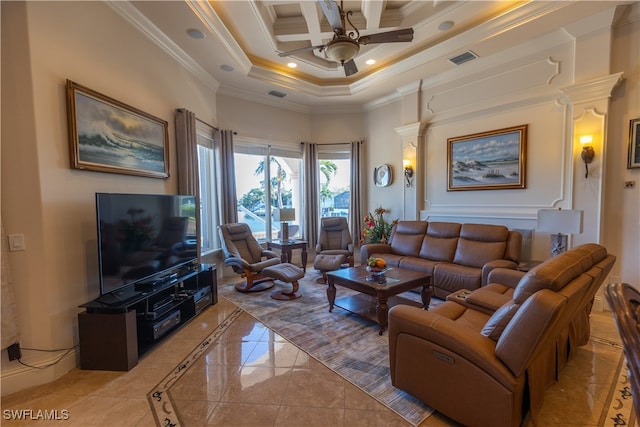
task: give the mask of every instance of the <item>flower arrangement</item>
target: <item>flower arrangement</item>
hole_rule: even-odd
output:
[[[361,234],[360,244],[373,243],[387,243],[393,226],[398,222],[398,219],[388,222],[383,216],[391,211],[380,207],[375,209],[373,214],[370,213],[364,217],[364,227]]]

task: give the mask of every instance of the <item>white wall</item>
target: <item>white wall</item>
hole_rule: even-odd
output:
[[[615,26],[613,34],[611,67],[613,72],[624,72],[625,79],[614,92],[611,101],[606,166],[606,181],[604,189],[605,209],[605,223],[603,229],[603,242],[618,258],[612,272],[623,281],[640,288],[640,169],[626,169],[629,135],[629,120],[640,118],[640,4],[636,2],[628,14]],[[624,188],[625,181],[634,181],[636,185],[632,188]]]
[[[221,129],[232,129],[238,133],[237,139],[247,138],[251,140],[257,140],[267,142],[283,143],[298,147],[302,141],[311,141],[311,135],[310,131],[311,117],[307,112],[296,112],[289,109],[255,103],[247,100],[221,95],[217,96],[218,123]]]
[[[405,218],[403,198],[404,188],[403,180],[402,147],[402,137],[393,129],[402,124],[402,102],[399,100],[368,112],[366,120],[368,136],[365,147],[368,169],[366,173],[367,204],[369,212],[373,212],[376,208],[381,207],[390,211],[386,218],[390,220]],[[392,183],[386,187],[376,187],[373,178],[374,168],[388,163],[392,171]]]
[[[9,253],[21,331],[21,346],[46,349],[74,347],[78,342],[77,321],[78,306],[98,296],[94,192],[173,193],[177,187],[173,114],[175,108],[186,107],[196,112],[198,116],[215,124],[216,108],[209,100],[215,100],[215,88],[207,87],[188,73],[104,4],[97,2],[2,2],[2,221],[7,233],[21,233],[25,235],[26,251]],[[170,156],[170,178],[166,180],[75,170],[70,168],[65,93],[66,78],[163,119],[169,123]],[[70,357],[54,367],[40,371],[26,369],[14,362],[5,362],[6,354],[2,355],[2,393],[6,394],[29,385],[50,381],[76,365],[75,352]],[[35,365],[47,364],[60,355],[23,351],[23,361]]]

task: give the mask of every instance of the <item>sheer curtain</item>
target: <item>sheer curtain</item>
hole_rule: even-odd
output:
[[[363,164],[364,158],[363,159],[364,141],[356,141],[350,144],[351,179],[350,192],[350,206],[349,215],[350,231],[355,244],[359,241],[359,237],[363,226],[364,197],[362,189],[365,183],[363,176],[364,172]]]
[[[303,159],[305,175],[304,178],[304,189],[305,201],[304,205],[305,225],[305,236],[310,248],[315,248],[317,242],[319,218],[319,200],[318,196],[319,190],[318,165],[318,146],[314,143],[303,142]]]
[[[234,223],[238,222],[235,172],[234,149],[233,138],[234,132],[231,130],[220,130],[218,133],[220,137],[220,146],[221,168],[219,173],[218,186],[220,196],[220,216],[222,224]]]

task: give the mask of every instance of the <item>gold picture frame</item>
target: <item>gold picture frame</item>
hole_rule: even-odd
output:
[[[169,178],[169,169],[168,122],[163,120],[67,79],[67,108],[71,164],[72,168],[86,170],[133,175],[156,178]]]
[[[448,139],[447,161],[448,181],[447,191],[489,190],[506,189],[526,189],[526,152],[528,125],[526,124],[491,131],[456,137]]]

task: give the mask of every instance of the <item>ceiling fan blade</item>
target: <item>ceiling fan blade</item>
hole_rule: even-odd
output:
[[[321,8],[328,22],[333,29],[338,29],[340,34],[344,34],[344,29],[341,15],[340,10],[336,2],[332,0],[318,0]]]
[[[365,45],[370,44],[381,43],[404,42],[409,42],[413,40],[413,36],[414,32],[413,28],[407,28],[393,31],[362,36],[358,40],[358,42]]]
[[[277,56],[284,57],[296,54],[302,52],[317,49],[322,49],[326,46],[324,45],[318,45],[314,46],[310,46],[302,48],[292,50],[284,52],[279,52]]]
[[[344,62],[343,66],[345,73],[346,76],[350,76],[357,73],[358,71],[357,67],[354,60],[352,58],[351,60]]]

